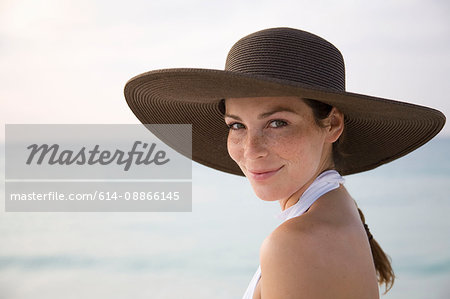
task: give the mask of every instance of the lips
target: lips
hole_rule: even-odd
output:
[[[276,169],[260,170],[248,170],[249,174],[249,175],[252,179],[260,181],[260,180],[264,180],[269,178],[276,174],[283,166],[280,167]]]

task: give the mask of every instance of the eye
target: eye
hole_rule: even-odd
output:
[[[287,125],[287,122],[282,120],[274,120],[270,122],[269,125],[274,128],[282,127]]]
[[[232,123],[227,126],[232,130],[239,130],[239,129],[244,127],[244,125],[240,123],[236,122]]]

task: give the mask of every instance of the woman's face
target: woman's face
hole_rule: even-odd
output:
[[[279,200],[286,200],[293,196],[300,196],[318,174],[331,166],[331,148],[332,142],[329,137],[329,127],[320,127],[315,123],[312,109],[300,99],[296,97],[265,97],[261,98],[230,98],[225,101],[226,110],[225,121],[230,128],[227,143],[229,155],[239,166],[250,182],[257,196],[262,199],[270,201]]]

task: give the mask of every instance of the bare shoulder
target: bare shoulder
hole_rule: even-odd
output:
[[[358,243],[359,234],[350,228],[335,226],[319,221],[312,220],[307,217],[287,221],[274,230],[263,242],[260,253],[261,275],[261,292],[262,298],[274,299],[279,298],[375,298],[367,295],[367,289],[363,291],[364,283],[364,277],[368,277],[373,269],[367,266],[368,257]]]
[[[299,228],[294,225],[287,223],[283,223],[266,238],[261,247],[260,256],[260,260],[262,276],[262,283],[261,290],[262,298],[299,298],[299,293],[304,294],[304,298],[334,298],[333,294],[328,293],[327,288],[324,288],[328,281],[333,280],[333,264],[330,265],[330,255],[326,247],[330,247],[325,237],[319,235],[327,233],[322,229],[315,227],[313,223],[305,223],[307,227]]]

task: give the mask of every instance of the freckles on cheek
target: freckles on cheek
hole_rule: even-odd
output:
[[[230,156],[235,162],[238,162],[239,160],[239,145],[236,139],[232,140],[234,139],[230,137],[228,137],[227,142],[227,149]]]
[[[291,170],[295,172],[302,171],[307,171],[308,168],[314,167],[318,159],[319,149],[305,137],[296,136],[282,140],[282,145],[278,147],[278,155],[288,164],[292,166]]]
[[[281,138],[276,141],[277,142],[273,144],[273,148],[277,149],[280,156],[284,156],[284,157],[292,159],[293,158],[299,158],[300,155],[304,152],[304,148],[305,144],[303,142],[301,137],[289,137],[287,138]]]

